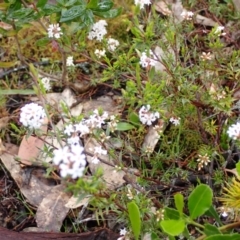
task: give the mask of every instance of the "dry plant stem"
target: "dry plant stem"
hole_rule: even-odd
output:
[[[67,73],[66,58],[66,53],[60,46],[59,48],[62,55],[62,78],[61,76],[62,80],[62,84],[65,84],[66,83],[68,79],[67,78]]]
[[[229,224],[226,225],[218,228],[218,230],[220,230],[222,232],[227,231],[225,230],[233,229],[240,226],[240,221],[237,222]],[[206,236],[207,235],[202,235],[202,236],[196,239],[197,240],[203,240]]]

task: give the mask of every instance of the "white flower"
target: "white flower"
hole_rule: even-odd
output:
[[[108,114],[107,112],[103,112],[100,116],[99,110],[98,112],[98,109],[96,109],[94,110],[92,115],[90,115],[89,119],[85,120],[85,121],[89,128],[93,129],[96,128],[101,128],[102,124],[105,124],[105,120],[108,119]]]
[[[152,51],[150,51],[149,54],[150,56],[148,57],[146,52],[142,52],[141,54],[140,61],[140,65],[144,68],[150,67],[151,66],[155,66],[157,62],[156,59],[156,57],[154,55]]]
[[[60,173],[61,177],[65,177],[69,176],[74,179],[83,175],[86,163],[86,158],[84,153],[83,152],[83,147],[79,144],[74,144],[76,145],[66,146],[53,151],[54,156],[53,158],[53,162],[55,165],[59,165]]]
[[[208,155],[207,154],[203,155],[199,154],[198,157],[197,161],[198,163],[198,170],[200,170],[205,166],[203,165],[207,166],[209,162],[211,162]]]
[[[140,5],[140,9],[143,9],[144,7],[144,5],[151,5],[151,0],[134,0],[135,4],[136,5]]]
[[[139,118],[142,123],[150,126],[154,122],[160,117],[160,114],[157,112],[153,113],[155,112],[150,112],[150,105],[146,105],[148,106],[142,106],[140,110],[139,111]]]
[[[91,148],[88,150],[93,151],[94,156],[91,158],[92,163],[97,164],[98,164],[100,160],[98,159],[99,155],[107,155],[107,150],[102,149],[102,147],[100,146],[96,146],[95,145],[94,150]]]
[[[95,156],[91,158],[92,163],[95,164],[97,164],[101,161]]]
[[[169,121],[174,125],[176,125],[174,126],[180,125],[180,118],[177,118],[171,117]]]
[[[107,47],[109,51],[115,51],[115,50],[119,45],[119,41],[115,39],[112,38],[108,38],[107,42],[108,46],[109,47]]]
[[[46,118],[46,114],[45,111],[42,106],[37,105],[39,104],[33,103],[29,103],[31,104],[26,104],[25,106],[21,108],[20,118],[20,122],[26,127],[28,127],[34,129],[40,128],[41,126],[44,122],[44,118]]]
[[[122,236],[123,235],[124,237],[127,233],[127,232],[126,228],[122,228],[124,229],[120,229],[120,233],[118,233]]]
[[[182,17],[186,20],[191,20],[194,14],[193,12],[184,10],[183,11],[181,14]]]
[[[210,52],[206,53],[207,52],[202,52],[202,55],[200,57],[203,61],[207,60],[211,60],[213,57],[213,56]]]
[[[48,37],[51,38],[58,38],[56,39],[60,38],[63,33],[61,32],[61,28],[60,28],[58,23],[56,24],[50,24],[48,30],[47,28],[48,32]]]
[[[227,133],[229,136],[231,138],[235,140],[240,139],[240,122],[236,122],[238,123],[231,125],[227,131]]]
[[[101,146],[97,146],[95,147],[94,148],[94,154],[99,155],[107,155],[107,150],[102,149],[102,147]]]
[[[100,20],[94,24],[91,29],[88,35],[88,39],[93,40],[95,38],[97,39],[95,40],[102,41],[103,37],[107,34],[106,25],[107,27],[107,22],[104,20]]]
[[[68,136],[72,136],[71,135],[74,131],[74,126],[71,124],[66,126],[65,127],[64,133],[68,135]]]
[[[79,137],[77,136],[73,136],[67,139],[67,143],[71,145],[75,145],[79,144]]]
[[[40,80],[45,90],[47,91],[51,90],[50,79],[47,77],[43,77],[45,78],[41,78]]]
[[[216,28],[214,32],[214,34],[216,34],[218,36],[223,36],[227,34],[222,31],[226,28],[223,26],[219,26],[217,27]]]
[[[104,49],[102,50],[96,49],[95,52],[94,52],[97,57],[100,58],[104,56],[105,56],[106,50]]]
[[[76,124],[75,123],[75,127],[76,131],[80,132],[80,137],[84,137],[82,136],[86,135],[90,133],[90,130],[88,126],[87,125],[85,120],[81,121],[80,123]]]
[[[66,65],[68,67],[70,67],[75,66],[73,60],[73,56],[69,56],[68,58],[67,56]]]
[[[114,115],[111,115],[110,118],[110,122],[108,122],[108,125],[111,132],[114,132],[116,130],[118,121]]]

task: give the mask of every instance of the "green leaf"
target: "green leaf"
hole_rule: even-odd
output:
[[[175,205],[177,209],[180,214],[181,216],[183,212],[184,203],[184,199],[182,194],[178,193],[174,195],[174,197]]]
[[[204,233],[208,236],[210,236],[216,234],[221,234],[220,230],[215,226],[212,225],[207,223],[208,224],[204,224]]]
[[[31,95],[36,94],[34,90],[30,89],[11,89],[7,90],[0,90],[0,95],[13,95],[17,94],[22,95]]]
[[[45,6],[48,1],[49,0],[38,0],[37,5],[35,5],[39,8],[41,8]]]
[[[117,125],[116,129],[119,131],[125,131],[130,130],[136,127],[131,124],[126,122],[118,122]]]
[[[42,38],[38,40],[35,42],[36,46],[42,47],[47,45],[50,41],[48,37],[43,37],[45,38]]]
[[[90,0],[90,2],[88,3],[86,8],[88,8],[92,9],[97,8],[98,4],[98,0]]]
[[[211,206],[205,213],[205,215],[212,217],[217,221],[220,226],[223,225],[219,217],[219,215],[213,206],[212,204]]]
[[[236,165],[236,169],[239,176],[240,176],[240,163],[239,161]]]
[[[131,123],[138,126],[140,125],[139,117],[135,112],[131,112],[128,118]]]
[[[78,6],[73,6],[73,7],[65,11],[62,11],[62,15],[60,21],[60,22],[64,22],[72,20],[77,18],[81,16],[86,8],[85,7],[84,5],[76,5]]]
[[[193,219],[194,219],[202,215],[211,207],[212,203],[213,194],[212,191],[209,186],[208,186],[204,184],[201,184],[197,186],[190,195],[188,199],[188,208],[190,213],[190,217]]]
[[[122,11],[122,8],[118,8],[116,9],[112,9],[106,12],[103,12],[93,11],[93,14],[100,17],[105,18],[114,18],[120,15]]]
[[[23,19],[30,15],[33,15],[34,13],[33,9],[27,8],[24,8],[17,10],[11,13],[8,17],[8,18],[12,19],[10,18],[17,19]]]
[[[61,12],[61,8],[58,7],[54,5],[50,4],[46,4],[43,9],[43,14],[46,16],[48,16],[54,13],[56,13]]]
[[[164,220],[160,222],[160,226],[161,226],[164,232],[172,236],[177,236],[183,232],[185,227],[185,221],[180,219],[178,220]]]
[[[176,219],[176,220],[180,218],[180,216],[179,212],[175,209],[166,207],[165,209],[164,207],[164,217],[167,219]]]
[[[131,223],[132,229],[134,235],[136,240],[138,240],[140,234],[141,228],[141,223],[140,212],[138,207],[134,201],[131,202],[127,204],[127,205],[129,217]]]
[[[0,68],[10,68],[15,66],[17,62],[4,62],[0,61]]]
[[[98,3],[96,8],[92,8],[93,11],[100,12],[105,12],[110,10],[113,6],[113,2],[108,0],[103,1]]]
[[[219,234],[215,234],[217,235],[213,235],[206,238],[203,240],[238,240],[240,239],[240,235],[238,234],[223,234],[225,235]]]

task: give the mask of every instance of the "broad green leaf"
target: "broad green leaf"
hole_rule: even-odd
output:
[[[77,2],[79,1],[75,0],[69,0],[71,1],[67,1],[64,5],[66,7],[70,7],[72,6]]]
[[[126,122],[118,122],[117,125],[116,129],[119,131],[125,131],[130,130],[136,127],[131,124]]]
[[[76,5],[78,6],[73,6],[73,7],[65,11],[62,11],[62,15],[60,21],[60,22],[64,22],[72,20],[77,18],[81,16],[85,10],[86,9],[85,6],[81,5]]]
[[[223,234],[225,235],[220,234],[216,234],[216,235],[209,236],[204,239],[205,240],[238,240],[240,239],[240,235],[238,234]]]
[[[100,17],[105,18],[114,18],[120,15],[122,11],[122,8],[118,8],[116,9],[112,9],[106,12],[101,12],[93,11],[93,14]]]
[[[54,13],[56,13],[61,12],[61,8],[58,7],[54,5],[50,4],[46,4],[43,9],[43,12],[45,16],[48,16]]]
[[[180,214],[181,216],[183,212],[184,203],[184,199],[182,194],[178,193],[174,195],[174,197],[175,205],[177,209]]]
[[[45,6],[48,1],[49,0],[38,0],[37,5],[35,5],[39,8],[41,8]]]
[[[131,123],[135,125],[139,126],[140,124],[139,116],[134,112],[131,112],[128,118]]]
[[[164,232],[172,236],[177,236],[183,232],[185,227],[185,221],[180,219],[178,220],[164,220],[160,222],[160,226],[161,226]]]
[[[151,235],[151,240],[160,240],[160,239],[155,232],[152,232]]]
[[[223,225],[219,217],[219,215],[213,206],[212,204],[211,206],[205,213],[205,215],[212,217],[217,221],[220,226]]]
[[[207,224],[204,225],[204,233],[208,236],[214,235],[217,234],[221,234],[220,230],[215,226],[207,223]]]
[[[201,184],[197,186],[190,195],[188,199],[188,208],[190,213],[190,217],[193,219],[194,219],[202,215],[211,207],[212,203],[213,194],[212,191],[209,186],[208,186],[204,184]]]
[[[4,62],[0,61],[0,68],[10,68],[15,66],[16,64],[16,62]]]
[[[110,10],[113,6],[113,2],[108,0],[104,0],[106,1],[102,1],[98,3],[96,8],[92,8],[93,11],[100,12],[105,12]]]
[[[166,207],[165,209],[164,207],[164,217],[167,219],[174,219],[176,220],[180,218],[180,216],[179,212],[175,209]]]
[[[27,8],[24,8],[17,10],[11,13],[8,17],[8,18],[19,19],[23,19],[30,15],[34,14],[34,13],[33,9]]]
[[[98,2],[98,0],[90,0],[89,3],[88,3],[86,8],[88,8],[92,9],[97,8]]]
[[[236,170],[239,177],[240,175],[240,163],[239,161],[236,165]]]
[[[36,94],[34,90],[30,89],[11,89],[7,90],[0,90],[0,95],[16,95],[14,94],[23,95],[31,95]]]
[[[140,235],[141,227],[141,223],[140,212],[138,207],[134,201],[131,202],[127,204],[127,205],[129,217],[132,228],[132,230],[136,240],[138,240]]]
[[[47,45],[50,41],[48,37],[43,37],[45,38],[42,38],[38,40],[35,42],[36,46],[38,46],[42,47]]]

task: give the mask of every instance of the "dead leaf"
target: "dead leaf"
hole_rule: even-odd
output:
[[[156,11],[161,13],[166,16],[170,16],[172,13],[171,9],[169,7],[166,3],[165,1],[159,1],[154,3],[154,7]]]
[[[1,117],[0,120],[0,130],[5,128],[8,124],[8,122],[10,118],[11,117]]]
[[[47,196],[43,199],[38,208],[36,214],[35,218],[36,217],[37,226],[46,230],[44,231],[59,232],[62,226],[62,223],[66,216],[69,210],[69,208],[65,206],[67,202],[68,202],[70,197],[65,191],[65,186],[63,185],[58,185],[54,187],[53,187]]]
[[[21,168],[19,163],[15,159],[16,146],[11,144],[7,144],[6,148],[4,153],[0,155],[0,158],[2,162],[6,168],[10,173],[12,177],[17,184],[19,188],[22,193],[26,198],[28,202],[34,206],[38,206],[41,202],[44,197],[48,194],[52,187],[46,185],[42,182],[35,176],[31,174],[31,178],[27,172],[26,173],[27,169],[26,170]],[[12,155],[11,152],[14,152]]]
[[[164,130],[163,129],[165,124],[163,120],[159,120],[157,125],[155,126],[156,127],[150,126],[146,135],[144,139],[144,141],[142,147],[145,150],[151,153],[152,152],[153,152],[156,145],[160,138],[159,132]]]
[[[236,169],[237,168],[231,169],[226,169],[225,167],[225,171],[228,172],[229,172],[233,174],[239,179],[240,179],[240,177]]]
[[[88,204],[90,197],[91,196],[87,197],[82,198],[84,199],[79,200],[79,196],[72,196],[69,200],[65,205],[65,207],[72,209],[78,208],[80,207]]]

